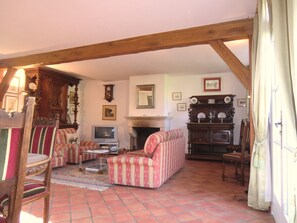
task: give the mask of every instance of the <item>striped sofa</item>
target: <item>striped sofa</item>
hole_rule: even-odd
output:
[[[161,131],[151,134],[147,139],[143,150],[141,151],[131,152],[118,156],[108,158],[109,183],[116,184],[152,188],[158,188],[168,179],[183,167],[185,159],[185,139],[183,135],[183,131],[180,129],[173,129],[175,130]]]
[[[67,143],[67,134],[75,134],[76,130],[73,128],[66,128],[64,129],[59,129],[58,128],[55,142],[55,146],[54,151],[61,153],[59,154],[63,156],[63,161],[58,161],[57,164],[61,166],[65,165],[66,162],[74,164],[78,164],[79,162],[80,155],[82,155],[82,161],[90,160],[92,159],[96,159],[97,154],[82,154],[83,151],[87,150],[91,150],[98,149],[98,144],[92,141],[82,141],[81,140],[79,144],[73,144]]]

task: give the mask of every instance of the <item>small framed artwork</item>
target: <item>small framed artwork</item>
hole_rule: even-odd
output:
[[[221,78],[217,77],[215,78],[204,78],[204,83],[203,81],[204,86],[204,90],[205,92],[214,91],[221,91]]]
[[[173,92],[172,95],[172,99],[173,101],[177,101],[182,99],[182,93],[180,92]]]
[[[7,91],[9,93],[11,93],[18,94],[19,92],[20,78],[18,77],[13,77],[13,78],[10,83],[10,85]]]
[[[12,95],[6,95],[5,98],[5,111],[8,112],[18,111],[18,96]]]
[[[244,98],[240,98],[238,99],[237,100],[237,107],[246,107],[247,103],[247,100]]]
[[[75,102],[75,92],[74,91],[70,91],[69,98],[69,102],[70,104],[74,104]]]
[[[103,105],[102,110],[102,120],[116,120],[116,111],[117,113],[116,109],[117,109],[116,105]]]
[[[177,103],[177,111],[186,111],[186,103]]]
[[[69,113],[70,115],[74,115],[74,111],[75,107],[74,105],[70,105],[69,109],[70,109]]]

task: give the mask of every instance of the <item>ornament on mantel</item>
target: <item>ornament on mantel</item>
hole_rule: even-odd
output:
[[[105,97],[104,99],[108,101],[109,102],[110,102],[114,99],[113,96],[113,86],[115,85],[111,84],[108,84],[110,85],[104,85],[105,87]]]

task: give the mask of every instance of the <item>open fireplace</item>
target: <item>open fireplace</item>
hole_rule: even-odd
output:
[[[134,132],[136,132],[136,134],[133,145],[134,144],[132,149],[135,150],[139,150],[144,148],[145,142],[146,140],[151,134],[160,130],[160,128],[142,127],[133,127]]]
[[[125,118],[129,119],[128,120],[128,128],[130,136],[130,150],[139,150],[144,148],[145,142],[149,135],[150,135],[155,132],[162,130],[169,130],[170,123],[170,118],[166,116],[130,116]]]

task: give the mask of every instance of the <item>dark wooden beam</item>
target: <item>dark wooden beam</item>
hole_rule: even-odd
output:
[[[212,47],[220,56],[226,63],[234,73],[239,79],[245,87],[247,90],[251,89],[251,79],[250,70],[241,63],[239,59],[235,56],[229,48],[224,44],[222,40],[212,40],[214,41],[209,41],[209,43]]]
[[[6,75],[5,75],[0,83],[0,108],[2,108],[3,102],[3,100],[4,96],[10,85],[10,83],[14,76],[17,70],[18,69],[12,68],[8,68],[6,72]]]
[[[50,52],[0,60],[0,68],[13,67],[20,67],[30,65],[45,65],[56,64],[93,59],[105,58],[114,56],[138,53],[143,52],[180,47],[203,44],[208,44],[209,41],[219,40],[228,41],[242,39],[247,39],[249,35],[251,35],[253,31],[253,23],[252,19],[244,19],[235,21],[197,27],[160,33],[113,41],[73,48]]]

